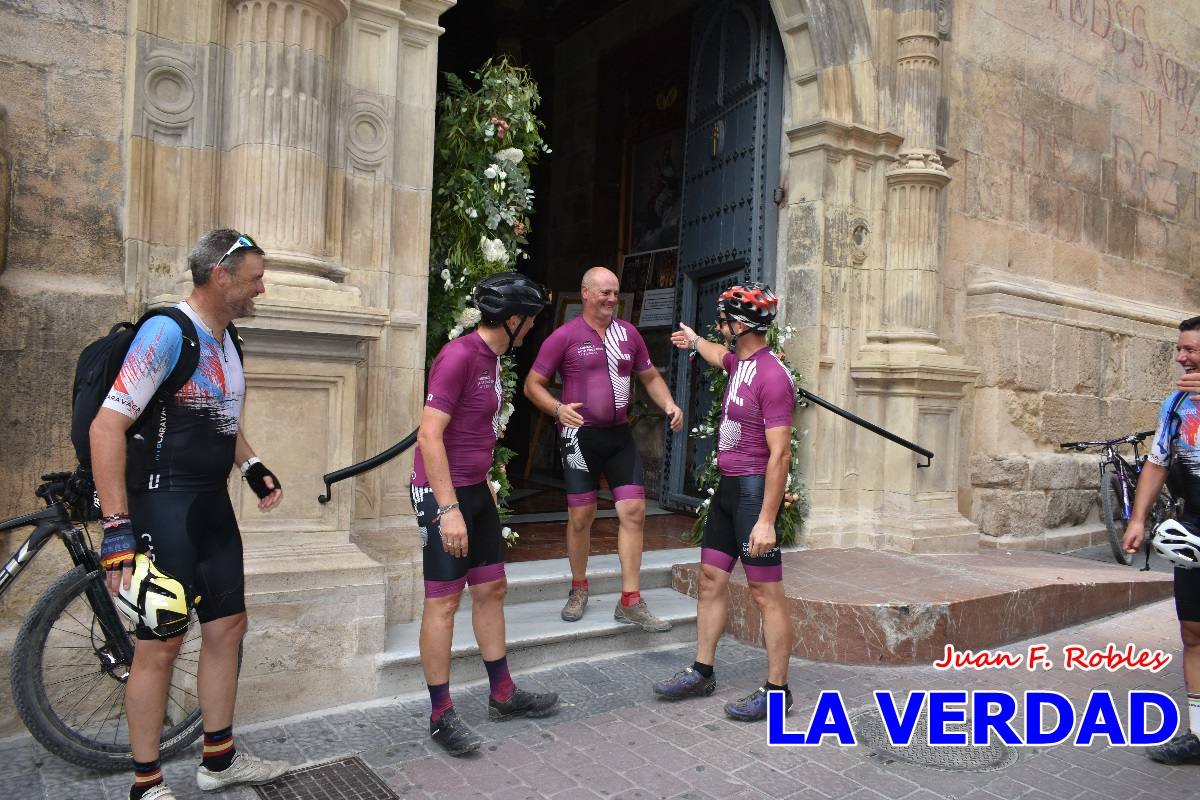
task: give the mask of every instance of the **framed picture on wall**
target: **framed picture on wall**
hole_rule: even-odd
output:
[[[628,252],[636,253],[678,246],[683,166],[683,128],[677,128],[631,144],[628,188]]]

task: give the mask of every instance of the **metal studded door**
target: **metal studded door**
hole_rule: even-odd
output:
[[[715,301],[720,290],[740,280],[774,281],[778,211],[774,198],[779,182],[784,62],[782,47],[768,0],[709,0],[694,15],[680,229],[677,299],[681,319],[703,334],[715,320]],[[673,352],[671,377],[677,402],[686,410],[685,431],[668,436],[664,462],[664,505],[690,509],[696,506],[695,470],[711,456],[713,441],[689,438],[688,431],[701,422],[713,398],[702,375],[704,365]]]

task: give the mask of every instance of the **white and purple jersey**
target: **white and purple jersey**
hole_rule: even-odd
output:
[[[764,347],[740,362],[734,353],[727,353],[723,359],[723,366],[729,376],[725,393],[717,445],[719,470],[723,476],[765,475],[769,454],[765,431],[777,427],[791,427],[795,401],[795,388],[791,374],[768,347]]]
[[[224,487],[231,470],[246,390],[244,371],[232,338],[225,330],[219,343],[192,307],[185,302],[177,306],[194,322],[200,352],[196,370],[179,391],[155,410],[155,418],[146,422],[129,444],[127,455],[127,480],[131,491],[199,491]],[[133,339],[120,370],[102,406],[137,420],[176,365],[183,347],[183,332],[173,319],[161,314],[146,321]]]
[[[454,487],[471,486],[485,481],[493,460],[493,450],[499,434],[499,412],[502,392],[499,357],[484,341],[475,330],[446,344],[437,355],[430,369],[425,405],[450,415],[451,419],[442,434]],[[415,454],[412,484],[420,486],[429,486],[419,445]]]
[[[586,426],[613,426],[625,424],[632,397],[631,375],[653,368],[644,340],[632,324],[616,318],[612,319],[603,338],[581,316],[556,329],[541,346],[531,370],[550,380],[558,372],[563,380],[562,403],[583,403],[579,410]]]

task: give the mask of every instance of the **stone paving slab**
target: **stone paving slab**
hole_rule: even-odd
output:
[[[863,746],[843,749],[830,742],[814,748],[774,748],[767,746],[765,724],[741,724],[725,719],[721,706],[757,688],[766,668],[763,652],[726,638],[718,650],[718,687],[713,697],[668,704],[655,699],[648,684],[691,662],[694,648],[685,644],[613,659],[570,663],[517,676],[520,686],[561,691],[565,706],[555,717],[494,723],[486,718],[486,684],[452,688],[459,712],[485,739],[485,746],[474,756],[457,760],[434,751],[427,738],[428,697],[417,695],[251,726],[236,732],[240,749],[267,757],[287,758],[298,765],[358,753],[402,798],[516,800],[559,798],[711,800],[782,798],[856,800],[1042,800],[1053,799],[1178,800],[1197,797],[1200,767],[1166,767],[1147,761],[1141,749],[1110,746],[1022,748],[1015,765],[994,772],[954,773],[879,759]],[[794,660],[789,678],[797,706],[788,720],[791,730],[804,727],[822,689],[840,690],[850,711],[870,706],[873,690],[960,689],[1059,690],[1078,702],[1100,686],[1116,693],[1120,708],[1125,694],[1136,688],[1151,688],[1183,696],[1179,658],[1159,674],[1128,670],[1113,672],[990,670],[946,673],[927,665],[869,667]],[[6,796],[52,800],[125,797],[128,775],[105,776],[63,764],[27,739],[0,741],[0,781],[19,790]],[[1179,653],[1178,630],[1171,601],[1162,601],[1038,638],[1058,654],[1067,643],[1102,649],[1109,641]],[[164,767],[179,800],[201,798],[192,778],[199,751],[196,746]],[[216,795],[224,800],[252,800],[253,791],[241,788]]]

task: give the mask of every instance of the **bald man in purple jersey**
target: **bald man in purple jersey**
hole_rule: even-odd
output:
[[[653,401],[666,413],[672,431],[681,430],[683,415],[666,384],[650,360],[643,339],[634,326],[616,317],[619,281],[616,275],[602,266],[587,270],[582,281],[583,314],[555,331],[544,342],[524,384],[524,394],[540,411],[554,417],[558,427],[568,505],[567,548],[572,574],[572,586],[561,615],[566,622],[580,620],[588,602],[587,564],[590,551],[590,531],[595,516],[599,474],[604,475],[612,491],[619,520],[618,551],[622,572],[622,597],[614,610],[614,620],[650,631],[668,631],[672,624],[653,615],[640,595],[639,584],[645,512],[644,478],[640,456],[628,424],[628,411],[632,398],[631,375],[636,375]],[[546,387],[557,372],[564,380],[561,400],[555,398]]]
[[[787,709],[793,704],[787,684],[791,631],[782,584],[782,564],[775,525],[783,499],[790,467],[791,430],[796,391],[790,372],[769,348],[765,333],[775,319],[778,300],[768,286],[749,283],[731,287],[718,298],[718,325],[732,350],[700,337],[683,323],[671,337],[673,345],[696,352],[707,362],[728,372],[717,444],[717,462],[721,477],[705,519],[697,616],[697,653],[695,662],[671,678],[652,685],[657,695],[669,701],[711,694],[715,688],[714,662],[717,645],[728,617],[727,588],[734,564],[741,559],[754,602],[760,611],[768,663],[766,682],[745,698],[725,706],[726,716],[747,722],[765,718],[769,690],[785,691]]]

